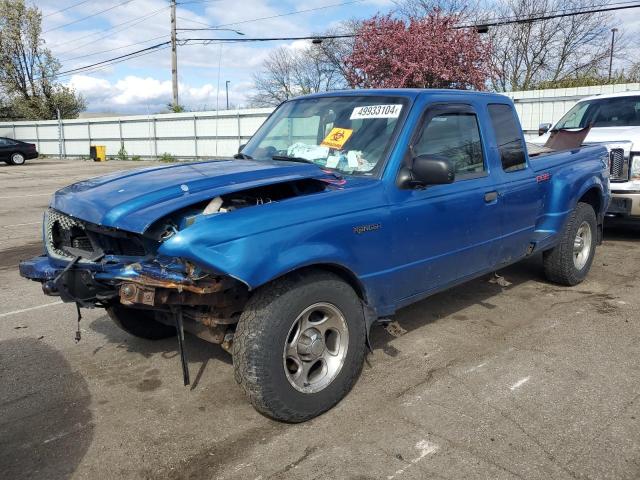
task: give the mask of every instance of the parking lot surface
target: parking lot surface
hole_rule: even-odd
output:
[[[6,479],[105,478],[232,479],[318,478],[381,479],[640,479],[640,228],[624,227],[608,228],[587,281],[570,289],[545,282],[539,256],[500,271],[501,278],[483,277],[400,311],[390,328],[376,327],[372,333],[373,351],[354,390],[335,409],[303,425],[274,423],[254,411],[233,379],[231,359],[221,348],[190,336],[186,342],[193,386],[183,387],[175,339],[151,342],[132,337],[119,330],[101,310],[83,311],[81,343],[75,344],[76,308],[43,295],[39,285],[18,276],[17,261],[41,253],[40,221],[53,191],[74,181],[118,170],[153,165],[149,162],[87,162],[48,160],[29,161],[23,168],[0,165],[0,474]]]

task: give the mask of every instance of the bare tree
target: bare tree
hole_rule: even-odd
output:
[[[606,67],[610,52],[610,31],[612,18],[608,13],[600,12],[588,14],[547,19],[531,22],[515,23],[491,28],[489,32],[494,50],[494,61],[495,75],[492,87],[500,91],[533,89],[543,83],[547,85],[577,77],[589,72],[600,71]],[[498,18],[513,18],[522,19],[552,16],[560,12],[586,7],[594,7],[593,0],[503,0],[495,15]],[[617,52],[624,48],[624,41],[619,41],[616,45]]]
[[[281,47],[273,51],[264,62],[262,70],[253,77],[256,93],[252,95],[249,102],[253,106],[275,106],[286,100],[296,96],[341,88],[345,83],[342,75],[335,65],[328,61],[323,52],[318,46],[313,45],[303,49],[297,50],[286,47]]]
[[[464,21],[478,18],[478,16],[482,16],[482,11],[479,5],[479,0],[401,0],[396,3],[396,13],[407,19],[411,19],[423,17],[429,14],[435,10],[438,10],[444,14],[455,15]]]
[[[317,47],[322,53],[325,62],[331,66],[339,74],[342,79],[346,79],[348,72],[345,63],[345,59],[352,53],[355,41],[355,37],[341,37],[344,35],[355,35],[362,22],[361,20],[353,19],[341,22],[338,26],[327,31],[322,35],[329,36],[335,35],[340,37],[324,39]],[[347,84],[345,80],[342,85],[346,88]]]
[[[41,119],[55,118],[56,110],[60,110],[61,114],[67,118],[77,117],[78,113],[86,108],[84,99],[67,86],[55,81],[61,65],[45,47],[41,35],[41,13],[37,7],[28,7],[23,0],[0,0],[0,75],[0,93],[6,100],[5,115],[16,118]]]

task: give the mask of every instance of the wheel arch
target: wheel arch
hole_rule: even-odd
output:
[[[304,275],[314,271],[321,271],[331,273],[339,277],[353,288],[357,295],[363,302],[368,303],[368,294],[365,286],[355,273],[345,266],[337,263],[325,262],[321,262],[300,266],[282,273],[253,288],[258,288],[287,276],[296,275]]]
[[[600,187],[596,185],[592,185],[579,197],[576,203],[586,203],[592,206],[597,216],[601,215],[603,212],[603,198],[602,191]]]

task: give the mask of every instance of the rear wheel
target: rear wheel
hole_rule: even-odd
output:
[[[156,321],[155,312],[151,311],[131,308],[120,305],[114,305],[106,309],[109,316],[121,329],[134,336],[150,340],[157,340],[171,337],[176,335],[176,331],[174,327]]]
[[[319,415],[332,407],[350,391],[361,371],[365,353],[365,324],[362,306],[359,298],[351,287],[335,275],[323,272],[314,272],[286,277],[262,288],[250,299],[240,319],[234,336],[233,355],[235,377],[257,410],[274,419],[289,422],[301,422]]]
[[[543,254],[545,273],[549,280],[563,285],[572,286],[582,282],[590,270],[595,253],[597,236],[597,222],[596,215],[591,205],[579,202],[569,219],[561,236],[560,243],[552,249]]]
[[[24,155],[18,152],[11,154],[9,161],[7,162],[11,165],[22,165],[25,163],[25,159]]]

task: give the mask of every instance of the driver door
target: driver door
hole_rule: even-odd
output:
[[[428,186],[422,189],[401,190],[392,208],[392,217],[395,223],[395,250],[399,267],[394,285],[401,304],[402,299],[438,290],[490,268],[496,260],[496,240],[500,235],[500,217],[497,210],[497,196],[493,178],[489,174],[488,154],[483,141],[483,134],[475,107],[465,104],[442,104],[427,107],[413,137],[407,154],[413,157],[426,154],[444,156],[455,164],[456,180],[451,184]]]

